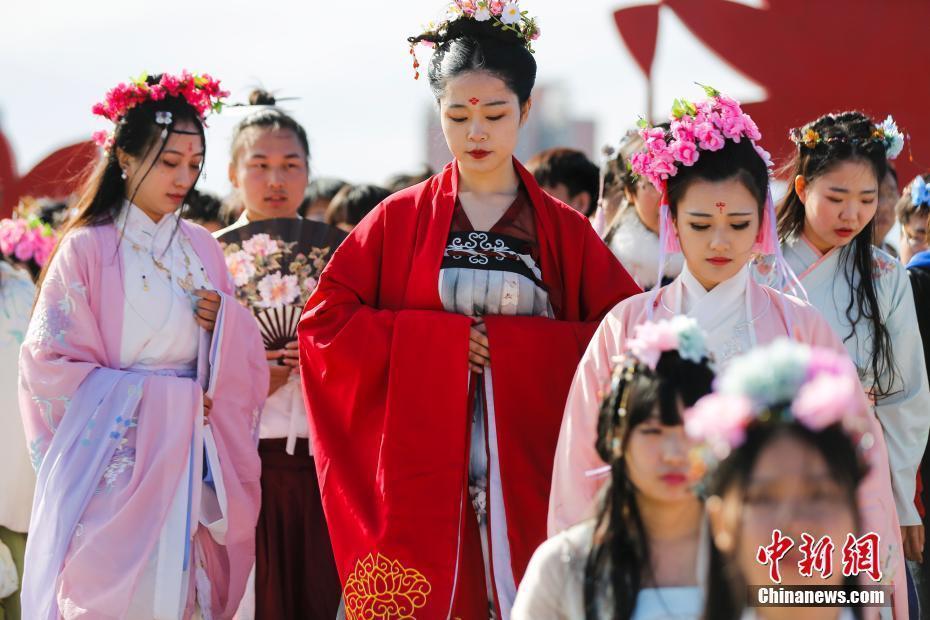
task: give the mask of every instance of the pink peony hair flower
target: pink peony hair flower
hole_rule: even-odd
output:
[[[670,144],[676,160],[686,166],[692,166],[699,158],[697,145],[694,142],[681,140],[678,140]]]
[[[804,384],[792,404],[791,409],[797,420],[809,428],[818,431],[843,420],[845,416],[852,414],[860,409],[863,395],[858,377],[846,375],[836,375],[829,373],[821,373],[812,380]]]
[[[695,141],[695,120],[688,116],[685,116],[680,119],[673,121],[670,126],[671,135],[678,141],[693,142]]]
[[[722,448],[731,450],[744,441],[746,428],[753,418],[752,402],[745,396],[714,393],[700,399],[695,405],[684,412],[684,424],[686,433],[694,439],[707,442],[719,452]]]
[[[676,349],[678,345],[678,337],[670,321],[658,321],[635,326],[634,336],[627,345],[632,355],[654,370],[657,365],[662,352]]]

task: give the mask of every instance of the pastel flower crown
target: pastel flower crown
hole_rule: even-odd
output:
[[[864,396],[855,367],[849,359],[827,349],[811,347],[783,339],[768,346],[756,349],[735,361],[715,380],[715,392],[702,398],[685,413],[685,429],[689,436],[703,442],[715,459],[722,459],[745,442],[747,429],[754,424],[785,424],[796,422],[814,431],[820,431],[839,422],[857,445],[868,449],[873,439],[861,427],[861,416],[855,415],[865,407]]]
[[[639,122],[640,134],[645,142],[644,150],[634,154],[630,159],[630,167],[634,174],[648,179],[660,192],[664,191],[666,180],[676,175],[680,166],[692,166],[698,161],[701,151],[717,151],[723,148],[727,139],[738,143],[744,137],[752,142],[756,151],[770,170],[773,166],[770,154],[754,142],[762,138],[758,127],[751,117],[742,111],[739,102],[708,86],[702,86],[708,98],[696,103],[683,99],[675,99],[670,118],[670,128],[650,127],[644,119]]]
[[[106,94],[105,100],[94,104],[92,111],[93,115],[101,116],[116,124],[133,108],[148,101],[160,101],[168,97],[182,97],[195,111],[202,122],[211,111],[219,113],[224,105],[222,99],[228,97],[230,93],[221,89],[219,81],[206,74],[192,74],[184,69],[180,75],[162,74],[158,82],[153,84],[149,84],[149,76],[145,73],[127,83],[120,83]],[[97,131],[93,137],[95,142],[108,150],[112,143],[112,134],[105,131]],[[172,121],[170,112],[165,111],[156,113],[156,122],[163,125],[170,125]]]
[[[712,359],[706,345],[706,337],[695,319],[682,315],[676,315],[672,319],[646,322],[635,327],[633,338],[628,340],[625,353],[612,360],[613,365],[609,387],[598,394],[602,408],[602,416],[604,411],[614,418],[615,425],[610,442],[610,450],[614,459],[621,454],[630,394],[629,386],[634,379],[637,372],[646,367],[654,372],[663,353],[676,350],[681,358],[698,364]],[[611,470],[611,465],[587,470],[586,475],[592,477],[603,476]]]
[[[429,47],[433,47],[446,36],[452,23],[465,19],[477,22],[487,22],[504,32],[511,32],[522,41],[528,51],[534,52],[532,45],[539,37],[541,32],[536,18],[528,16],[528,11],[520,11],[519,0],[453,0],[447,8],[443,19],[439,22],[430,22],[425,28],[423,34],[408,39],[415,73],[415,80],[419,78],[419,63],[416,57],[415,46],[419,44]]]
[[[789,137],[799,148],[815,149],[821,144],[828,144],[849,142],[853,144],[868,143],[881,143],[886,152],[887,159],[892,160],[896,159],[902,151],[904,146],[904,134],[899,130],[893,117],[889,115],[883,122],[874,126],[869,138],[861,139],[849,139],[844,136],[825,137],[819,132],[815,130],[812,124],[790,130]]]
[[[911,204],[915,207],[930,206],[930,184],[927,183],[923,176],[919,175],[911,182],[910,189]]]
[[[707,348],[705,335],[695,319],[682,315],[677,315],[670,319],[644,323],[634,327],[634,336],[627,343],[627,348],[631,356],[654,371],[658,364],[659,359],[664,352],[677,351],[681,358],[698,364],[710,356]]]
[[[44,267],[57,242],[57,235],[49,224],[45,223],[34,213],[29,212],[30,208],[29,200],[24,200],[17,209],[13,217],[0,220],[0,253],[9,260],[28,265],[31,261],[40,268]]]

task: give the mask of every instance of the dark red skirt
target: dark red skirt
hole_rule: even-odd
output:
[[[260,443],[262,504],[256,532],[256,566],[255,589],[257,620],[332,620],[336,617],[341,596],[341,589],[322,506],[313,457],[308,455],[308,439],[298,439],[294,456],[285,453],[286,439],[262,439]]]

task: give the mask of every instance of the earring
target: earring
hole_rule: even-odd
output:
[[[123,169],[121,175],[121,179],[126,180],[128,177],[127,173],[125,169]]]

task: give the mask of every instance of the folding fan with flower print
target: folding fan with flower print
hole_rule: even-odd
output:
[[[246,224],[226,230],[217,238],[223,247],[227,265],[236,287],[236,295],[241,303],[252,310],[259,324],[266,350],[278,350],[296,338],[297,327],[305,302],[314,288],[323,269],[346,236],[343,231],[319,222],[302,219],[279,218]]]

